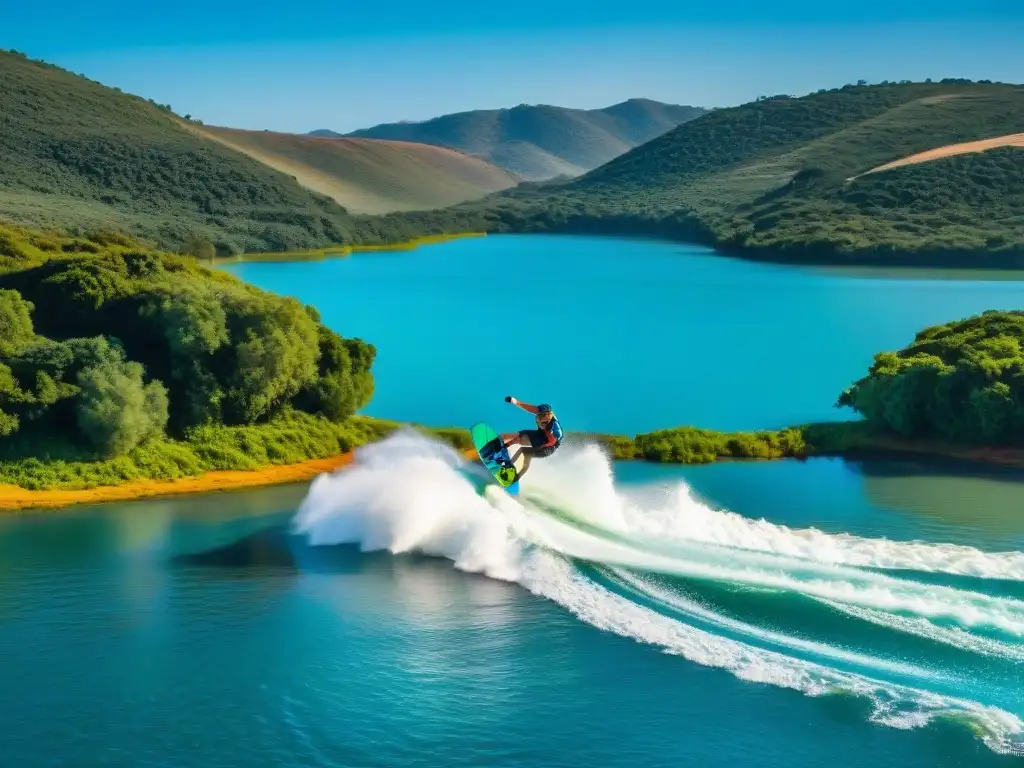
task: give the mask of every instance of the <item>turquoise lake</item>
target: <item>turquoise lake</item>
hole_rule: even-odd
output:
[[[1001,279],[975,280],[895,279],[753,263],[722,257],[700,247],[625,239],[553,236],[494,236],[425,247],[412,252],[381,252],[303,263],[242,262],[224,269],[256,285],[316,306],[329,326],[377,345],[376,392],[366,414],[409,421],[467,426],[484,419],[505,430],[525,423],[502,399],[508,393],[530,403],[551,402],[567,430],[634,433],[683,424],[726,430],[770,428],[814,420],[841,420],[852,415],[832,406],[843,389],[865,374],[875,353],[907,345],[919,329],[984,311],[1024,307],[1024,282]]]
[[[684,467],[609,462],[594,446],[569,444],[531,469],[514,501],[446,448],[410,433],[362,449],[354,468],[298,485],[0,517],[0,756],[4,765],[263,766],[794,766],[1015,766],[1024,758],[1024,471],[920,459],[853,461],[829,459]],[[1024,283],[998,275],[914,276],[826,271],[746,263],[687,246],[623,240],[521,236],[458,241],[415,251],[314,262],[233,264],[226,269],[264,288],[314,304],[330,326],[378,345],[376,395],[366,413],[422,423],[467,425],[481,419],[512,430],[527,422],[502,396],[553,403],[567,429],[634,432],[687,423],[723,429],[767,427],[850,415],[831,407],[840,390],[866,371],[874,352],[904,346],[922,327],[993,309],[1024,307]]]

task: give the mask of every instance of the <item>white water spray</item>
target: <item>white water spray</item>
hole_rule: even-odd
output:
[[[638,571],[651,571],[802,593],[833,605],[846,606],[852,616],[893,616],[896,628],[908,613],[919,631],[938,616],[966,628],[982,624],[1014,636],[1024,634],[1024,602],[897,579],[882,574],[859,572],[854,566],[918,569],[949,573],[1024,578],[1024,555],[918,542],[905,543],[795,530],[699,505],[684,489],[662,506],[646,508],[616,489],[609,462],[598,448],[567,449],[533,466],[522,482],[524,496],[518,500],[490,485],[481,496],[466,475],[474,470],[455,452],[415,433],[402,433],[358,451],[354,466],[316,479],[295,517],[294,526],[313,545],[353,543],[368,551],[417,552],[450,559],[458,568],[514,582],[559,604],[593,626],[657,646],[700,664],[726,669],[738,677],[798,689],[811,696],[838,690],[865,696],[873,702],[875,721],[898,727],[915,727],[939,715],[970,719],[993,750],[1017,750],[1024,735],[1024,722],[1000,709],[838,670],[708,632],[636,603],[597,584],[575,568],[566,556]],[[882,672],[890,663],[830,649],[821,657],[852,659]],[[537,509],[529,501],[537,497],[564,513],[556,518]],[[788,647],[814,651],[814,644],[790,638]],[[1013,644],[981,643],[990,654]],[[729,619],[703,615],[735,630]],[[940,627],[936,639],[950,636]],[[676,602],[682,613],[690,606]]]

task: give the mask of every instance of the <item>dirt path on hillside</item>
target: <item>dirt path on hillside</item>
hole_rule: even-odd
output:
[[[861,176],[903,166],[927,162],[947,157],[975,152],[982,152],[992,149],[1008,146],[1024,147],[1024,133],[1019,133],[988,139],[943,146],[922,152],[881,165],[866,172]]]

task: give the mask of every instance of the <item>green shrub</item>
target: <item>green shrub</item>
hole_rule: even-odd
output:
[[[322,325],[317,312],[295,300],[270,294],[184,257],[149,249],[116,233],[93,233],[92,239],[4,227],[16,251],[30,256],[0,273],[0,429],[7,440],[0,447],[0,458],[26,458],[44,446],[50,456],[79,457],[85,453],[108,459],[125,455],[144,443],[165,436],[182,439],[197,426],[250,426],[269,423],[287,412],[302,411],[342,424],[368,402],[373,392],[374,347],[358,339],[346,339]],[[252,448],[210,444],[203,460],[216,465],[239,462],[225,456]],[[286,449],[276,442],[273,450],[286,456],[311,451]],[[37,252],[33,240],[57,247]]]
[[[867,374],[840,395],[836,405],[851,407],[876,427],[903,437],[930,437],[977,444],[1019,444],[1024,434],[1024,313],[989,311],[967,319],[922,330],[911,344],[901,350],[877,354]]]

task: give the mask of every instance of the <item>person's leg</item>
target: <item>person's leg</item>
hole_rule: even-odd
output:
[[[521,478],[525,475],[531,465],[532,457],[534,453],[534,449],[528,446],[522,448],[521,451],[524,458],[523,468],[517,477]]]
[[[532,444],[531,434],[529,430],[522,430],[517,433],[508,433],[501,436],[509,455],[510,460],[514,463],[517,457],[521,454],[526,454],[529,450]],[[528,456],[526,460],[528,463]]]
[[[521,447],[520,452],[524,458],[524,463],[523,468],[519,475],[520,478],[526,473],[530,466],[533,457],[547,455],[551,449],[541,448],[537,448],[545,443],[546,437],[543,431],[538,429],[522,430],[519,434],[519,438],[518,442]]]
[[[551,455],[555,452],[553,447],[548,447],[537,449],[531,445],[521,449],[524,456],[524,463],[523,468],[519,475],[520,479],[526,473],[530,466],[533,458],[543,458]]]

